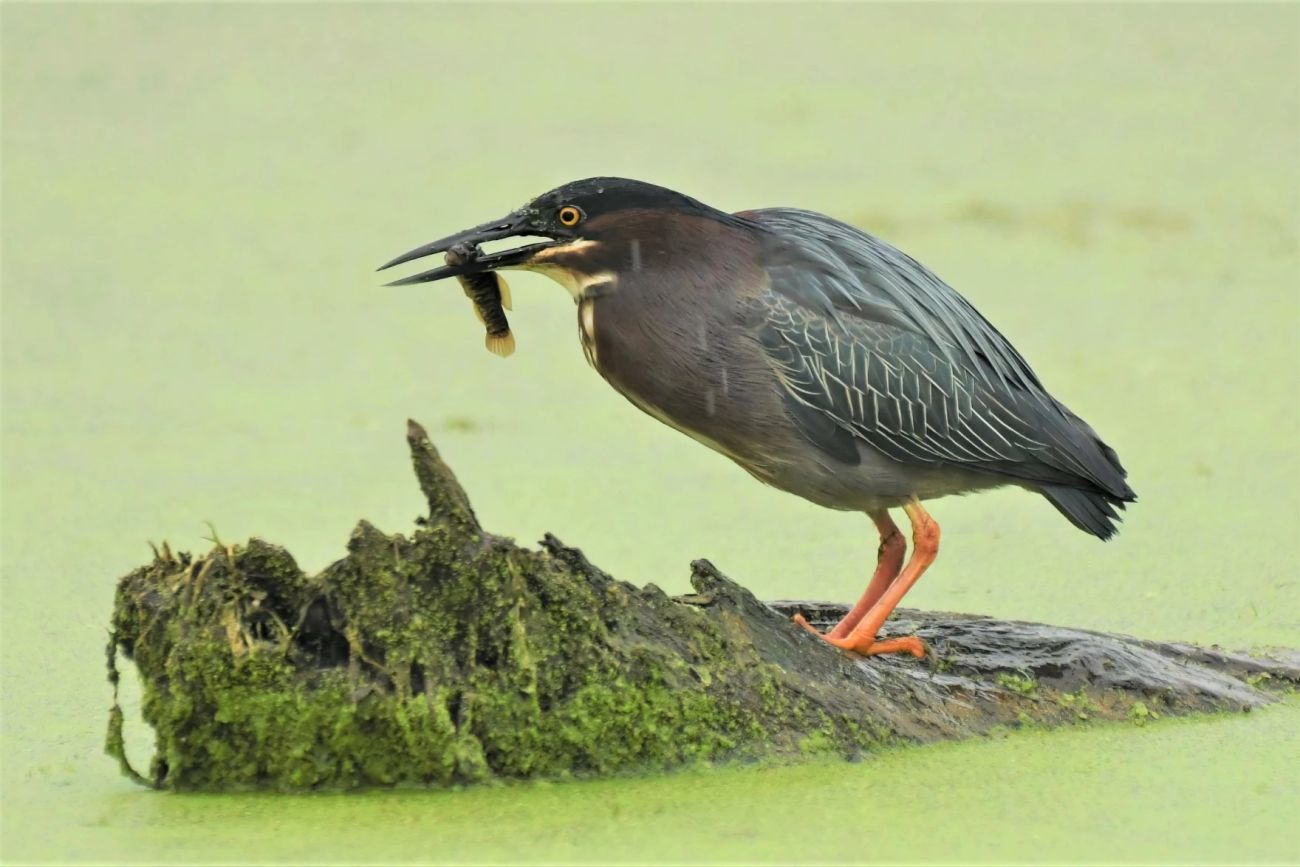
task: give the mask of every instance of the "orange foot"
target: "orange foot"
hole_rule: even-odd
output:
[[[922,659],[926,653],[925,644],[918,636],[912,636],[884,639],[862,636],[856,638],[851,634],[846,637],[835,637],[819,632],[800,614],[795,614],[793,620],[808,631],[829,643],[837,647],[867,656],[890,653],[905,652]]]

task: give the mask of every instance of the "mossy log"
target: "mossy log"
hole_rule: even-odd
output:
[[[1001,727],[1108,719],[1146,720],[1165,714],[1258,707],[1300,681],[1300,655],[1290,652],[1256,656],[978,616],[901,611],[885,631],[920,633],[932,656],[862,658],[832,648],[790,622],[795,610],[823,626],[842,615],[843,606],[800,602],[763,603],[703,559],[692,563],[691,595],[671,597],[654,585],[639,588],[611,577],[550,535],[534,550],[482,530],[465,493],[420,426],[411,422],[408,437],[416,473],[430,508],[411,536],[386,535],[363,520],[351,534],[347,556],[315,576],[305,576],[286,550],[260,540],[217,546],[203,558],[174,553],[164,544],[151,562],[120,579],[108,648],[110,679],[116,687],[118,653],[134,661],[143,683],[143,717],[156,733],[156,751],[147,775],[131,770],[123,748],[121,711],[114,700],[107,749],[141,783],[179,791],[263,787],[285,790],[401,784],[448,785],[492,779],[612,774],[695,762],[830,753],[851,757],[891,744],[961,738]]]

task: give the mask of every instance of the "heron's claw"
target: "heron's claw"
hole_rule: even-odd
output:
[[[908,653],[917,658],[925,658],[927,651],[925,643],[918,636],[911,636],[883,639],[859,637],[855,639],[852,635],[843,638],[833,637],[818,631],[800,614],[796,613],[792,619],[800,626],[833,646],[865,656],[869,656],[890,653]]]

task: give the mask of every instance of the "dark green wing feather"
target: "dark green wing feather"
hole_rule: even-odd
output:
[[[765,233],[764,262],[770,285],[757,299],[756,335],[785,389],[787,409],[805,437],[829,454],[845,460],[851,437],[900,462],[952,466],[1042,485],[1083,486],[1122,501],[1133,498],[1115,455],[1086,424],[1048,394],[1025,360],[968,302],[920,264],[881,241],[820,214],[776,208],[743,215]]]

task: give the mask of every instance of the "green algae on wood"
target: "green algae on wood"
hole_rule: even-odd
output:
[[[1266,660],[1080,631],[957,615],[902,612],[894,626],[919,631],[935,651],[932,659],[860,658],[836,650],[789,623],[795,609],[816,621],[834,618],[842,607],[805,603],[762,603],[703,560],[692,564],[693,595],[675,598],[614,579],[550,535],[536,551],[483,531],[463,490],[420,426],[411,422],[407,431],[415,472],[430,508],[411,536],[387,535],[362,520],[349,538],[347,555],[316,576],[305,576],[287,551],[261,540],[217,546],[203,558],[174,553],[166,546],[119,582],[109,648],[110,679],[116,687],[118,652],[135,662],[143,684],[142,716],[156,731],[155,755],[146,775],[135,771],[124,756],[121,709],[113,702],[107,748],[138,781],[174,790],[219,790],[260,787],[289,790],[405,784],[448,785],[514,778],[605,775],[706,761],[831,753],[851,757],[889,743],[956,738],[1010,725],[1063,723],[1214,709],[1247,709],[1270,700],[1268,693],[1247,683],[1295,684],[1300,672],[1293,660]]]

